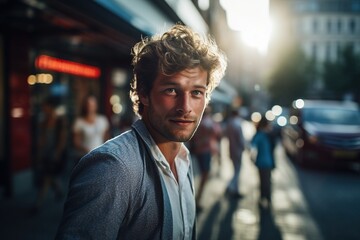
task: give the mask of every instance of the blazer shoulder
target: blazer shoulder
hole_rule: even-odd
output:
[[[106,142],[102,145],[95,149],[91,151],[82,158],[77,165],[74,170],[75,173],[80,171],[92,169],[96,173],[100,171],[106,172],[106,174],[114,176],[121,174],[123,178],[127,176],[131,178],[136,177],[136,175],[143,171],[143,165],[138,141],[134,132],[130,131],[125,133],[111,139]]]

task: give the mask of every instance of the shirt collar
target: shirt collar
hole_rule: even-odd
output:
[[[153,139],[151,135],[147,129],[145,123],[140,119],[138,120],[132,124],[132,126],[139,134],[142,139],[150,150],[151,153],[155,161],[165,168],[164,169],[170,170],[170,168],[169,164],[160,150]],[[181,146],[179,151],[175,159],[177,167],[179,166],[178,160],[179,161],[184,161],[184,164],[185,162],[187,168],[189,167],[190,163],[190,153],[189,151],[184,144],[185,143],[181,143]]]

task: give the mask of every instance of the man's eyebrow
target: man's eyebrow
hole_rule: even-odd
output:
[[[195,88],[201,88],[206,90],[207,88],[207,86],[205,85],[194,85]]]
[[[159,84],[162,86],[180,86],[180,84],[174,81],[169,80],[165,80],[167,81],[163,81],[163,82]],[[192,86],[195,88],[198,88],[205,89],[206,91],[207,87],[208,86],[200,84],[196,84]]]

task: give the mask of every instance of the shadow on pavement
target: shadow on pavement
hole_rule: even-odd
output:
[[[262,207],[263,206],[259,206],[259,216],[260,220],[259,225],[259,234],[257,239],[260,240],[270,240],[268,239],[275,240],[282,240],[282,235],[279,229],[276,224],[275,224],[273,215],[271,211],[271,209]]]
[[[220,239],[231,239],[233,236],[232,220],[234,213],[236,210],[239,202],[239,198],[232,197],[227,195],[225,195],[218,200],[209,211],[206,221],[205,221],[201,232],[199,232],[198,237],[199,240]]]

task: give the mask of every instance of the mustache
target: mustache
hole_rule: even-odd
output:
[[[196,122],[197,120],[198,119],[193,117],[191,118],[190,118],[186,117],[188,118],[180,117],[174,117],[170,118],[170,120],[175,121],[190,122]]]
[[[178,121],[191,122],[195,122],[199,119],[197,117],[189,114],[180,114],[178,113],[174,115],[169,118],[173,121]]]

